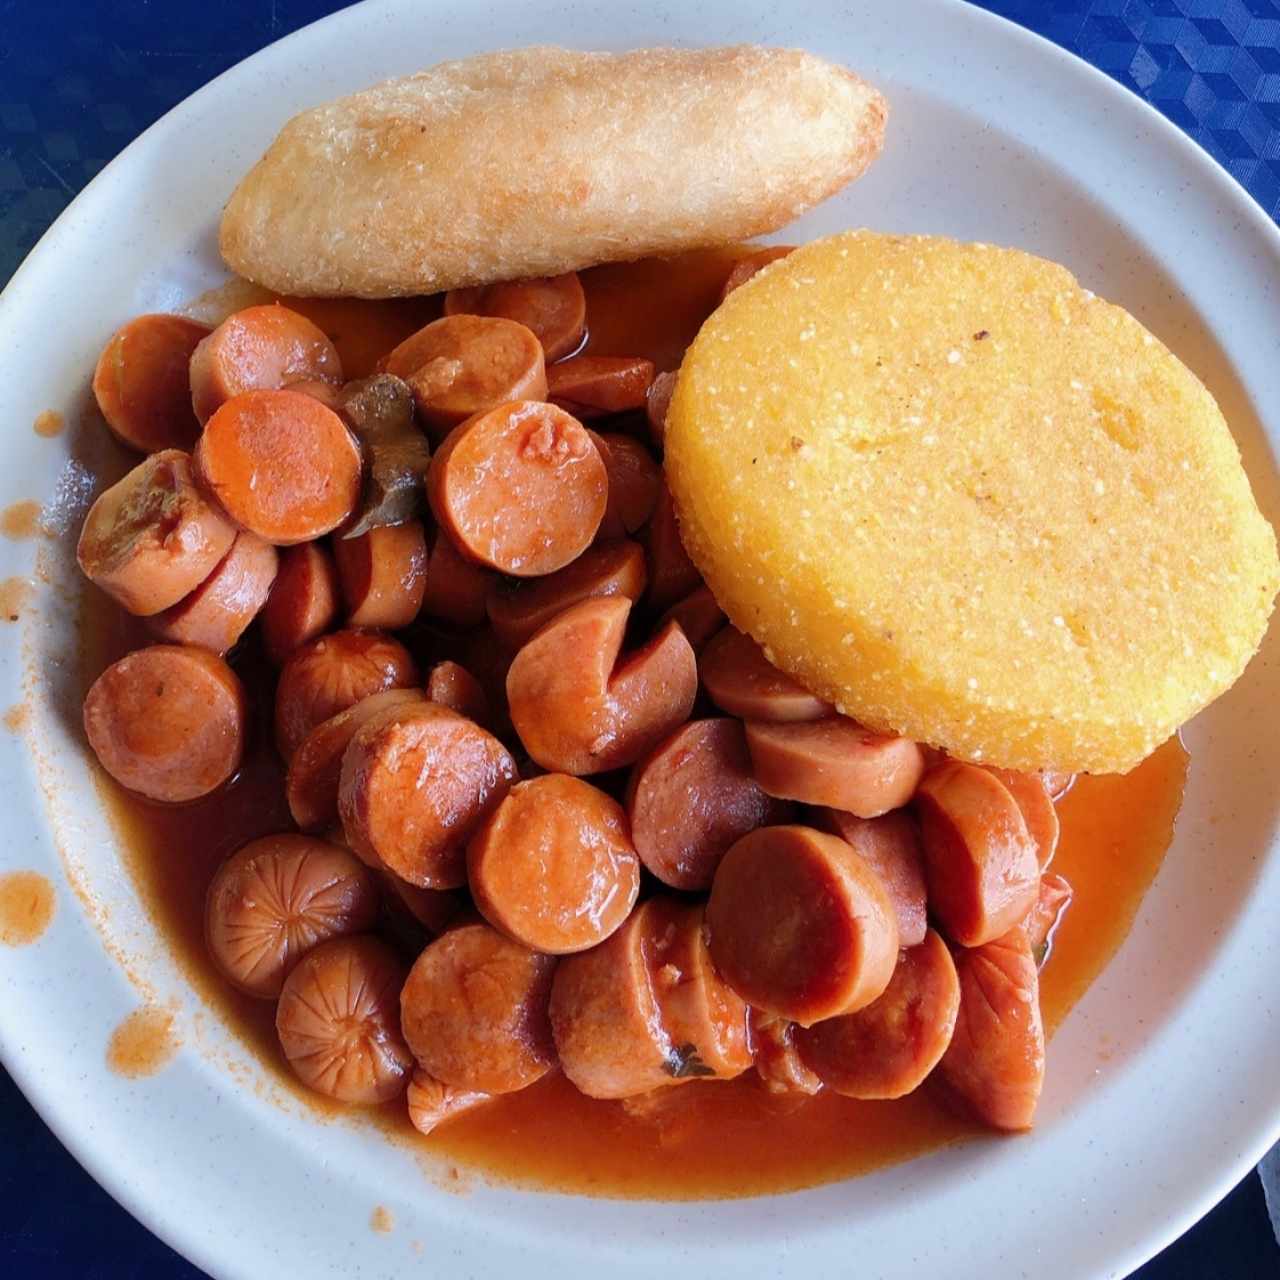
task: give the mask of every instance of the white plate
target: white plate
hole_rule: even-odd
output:
[[[0,707],[18,701],[27,681],[33,717],[28,739],[0,739],[0,806],[9,834],[0,863],[43,870],[57,882],[60,912],[39,944],[0,954],[0,1044],[7,1067],[76,1157],[143,1222],[216,1277],[399,1277],[408,1265],[441,1276],[807,1276],[1026,1275],[1048,1280],[1120,1275],[1154,1253],[1218,1199],[1280,1132],[1280,1029],[1277,847],[1280,649],[1278,629],[1239,687],[1190,728],[1194,770],[1177,841],[1124,949],[1054,1040],[1039,1129],[1028,1139],[974,1143],[863,1179],[767,1200],[695,1204],[600,1202],[476,1187],[467,1196],[442,1192],[405,1151],[358,1125],[322,1124],[259,1087],[257,1065],[190,993],[134,899],[88,779],[72,693],[73,614],[58,579],[68,551],[62,538],[26,619],[0,636]],[[1280,512],[1275,423],[1261,424],[1255,410],[1280,404],[1275,325],[1280,236],[1250,199],[1174,127],[1101,75],[1026,33],[954,0],[806,2],[723,0],[631,10],[600,0],[565,6],[546,0],[387,0],[337,14],[262,52],[193,96],[140,138],[74,202],[12,280],[0,308],[0,503],[56,493],[69,514],[83,481],[68,457],[77,435],[41,441],[28,424],[50,406],[76,420],[86,404],[88,372],[107,333],[132,313],[175,305],[221,277],[212,237],[221,201],[290,113],[318,101],[453,55],[550,39],[595,48],[750,40],[804,46],[862,70],[886,91],[893,108],[886,153],[868,178],[785,234],[800,239],[852,225],[939,232],[1024,246],[1068,263],[1094,290],[1131,308],[1209,382],[1232,422],[1265,510]],[[106,1071],[103,1046],[139,996],[104,941],[158,1001],[176,1001],[185,1047],[161,1075],[132,1084]],[[0,545],[0,577],[33,571],[32,543]],[[94,923],[68,888],[71,875],[99,904]],[[374,1205],[394,1213],[392,1234],[369,1231]]]

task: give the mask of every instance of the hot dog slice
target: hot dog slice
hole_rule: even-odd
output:
[[[553,277],[541,277],[498,283],[480,287],[449,290],[445,297],[444,310],[445,316],[464,315],[496,316],[518,322],[533,332],[543,348],[547,364],[570,355],[582,345],[586,329],[586,308],[585,295],[577,273],[570,272]]]
[[[362,461],[359,446],[339,416],[311,397],[289,390],[247,391],[226,402],[206,423],[192,459],[198,482],[211,493],[237,524],[276,546],[311,541],[349,520],[361,495]]]
[[[1013,797],[1021,813],[1029,834],[1035,845],[1038,864],[1042,871],[1049,865],[1056,851],[1060,832],[1059,820],[1044,775],[993,768],[989,768],[989,772],[1003,783]]]
[[[295,966],[286,979],[277,1009],[276,1026],[282,1049],[294,1072],[310,1089],[341,1101],[359,1104],[382,1103],[405,1092],[413,1060],[401,1032],[398,1001],[405,970],[388,946],[371,936],[335,938],[314,948]]]
[[[723,979],[750,1005],[806,1025],[866,1007],[886,989],[898,958],[898,936],[892,905],[878,878],[843,840],[799,825],[762,828],[743,837],[724,856],[716,873],[707,907],[710,953]]]
[[[428,1135],[444,1122],[490,1101],[493,1095],[481,1092],[459,1089],[436,1080],[420,1068],[414,1068],[407,1091],[408,1116],[413,1126],[420,1134]]]
[[[276,577],[262,614],[261,630],[267,656],[277,665],[281,665],[299,648],[327,632],[337,620],[339,604],[337,572],[330,554],[320,543],[308,542],[280,550]]]
[[[374,859],[411,884],[426,888],[453,888],[466,882],[465,851],[467,839],[493,808],[500,803],[517,775],[514,761],[500,742],[470,721],[435,703],[424,702],[386,710],[358,729],[344,754],[339,784],[339,809],[347,842],[362,858]]]
[[[581,423],[553,406],[528,400],[510,402],[471,418],[453,431],[433,458],[428,476],[428,499],[438,522],[465,557],[520,578],[549,574],[571,562],[590,545],[603,517],[607,500],[607,477],[602,459]]]
[[[328,939],[372,929],[378,915],[379,893],[375,875],[347,851],[311,837],[285,834],[261,838],[243,846],[218,869],[206,897],[205,936],[213,962],[233,985],[250,995],[270,999],[278,997],[289,971],[309,950]]]
[[[633,768],[625,798],[633,841],[644,865],[660,880],[676,889],[698,891],[709,887],[721,858],[731,845],[754,828],[783,820],[786,806],[766,794],[754,780],[742,726],[733,719],[693,720],[675,731]]]
[[[924,771],[923,756],[918,745],[906,739],[875,734],[843,716],[810,723],[765,723],[751,720],[746,726],[746,737],[757,781],[770,795],[843,810],[861,817],[875,817],[905,804],[914,793]]]
[[[1077,774],[1050,770],[1045,770],[1040,775],[1051,799],[1056,802],[1071,790],[1077,778]]]
[[[496,575],[464,559],[454,547],[449,537],[438,531],[434,537],[429,558],[422,612],[461,627],[476,627],[486,619],[486,599]]]
[[[952,957],[941,937],[930,929],[923,942],[904,950],[887,988],[879,998],[857,1012],[827,1020],[797,1032],[796,1040],[802,1059],[828,1087],[846,1096],[866,1100],[899,1098],[915,1090],[938,1064],[952,1039],[960,1001],[960,987]]]
[[[1031,950],[1038,967],[1042,969],[1051,954],[1054,934],[1072,900],[1073,890],[1069,882],[1062,876],[1055,874],[1044,874],[1041,878],[1037,901],[1021,925],[1026,933]]]
[[[472,837],[467,850],[468,878],[477,907],[495,928],[529,948],[553,955],[587,950],[613,933],[630,913],[639,891],[639,860],[627,830],[626,814],[615,800],[580,779],[552,773],[515,785]]]
[[[986,769],[956,761],[947,761],[928,773],[918,789],[916,805],[921,825],[930,908],[948,937],[960,946],[976,947],[1001,936],[1024,918],[1034,903],[1040,886],[1036,848],[1017,804],[1007,788]]]
[[[106,669],[91,686],[82,711],[86,735],[103,768],[123,786],[157,802],[178,803],[194,800],[217,789],[238,770],[244,753],[248,702],[239,680],[223,660],[208,650],[159,644],[129,654]]]
[[[98,497],[87,514],[77,546],[77,559],[84,574],[129,612],[145,616],[156,614],[179,602],[205,580],[231,548],[237,532],[232,522],[196,488],[189,456],[177,450],[163,450],[151,455]]]
[[[413,966],[400,998],[405,1037],[420,1065],[430,1076],[457,1089],[495,1094],[513,1092],[534,1083],[554,1065],[555,1057],[548,1012],[555,958],[533,952],[503,936],[485,923],[455,927],[427,946]]]
[[[651,517],[643,532],[641,540],[646,549],[649,576],[648,603],[656,611],[666,609],[704,584],[700,575],[688,556],[680,539],[678,524],[669,490],[664,483],[661,489]]]
[[[659,621],[659,626],[671,621],[677,622],[696,654],[701,654],[710,640],[724,628],[726,619],[709,588],[703,585],[669,608]]]
[[[699,675],[708,695],[724,712],[749,720],[786,723],[822,720],[834,714],[831,706],[772,665],[756,641],[729,625],[707,643],[699,658]]]
[[[98,405],[112,433],[126,446],[148,453],[170,448],[190,449],[199,434],[199,425],[192,410],[188,368],[193,350],[210,332],[208,327],[182,316],[150,313],[131,320],[114,333],[99,358],[93,377],[93,390]]]
[[[606,467],[609,488],[606,514],[600,530],[601,538],[622,538],[639,530],[652,516],[662,484],[661,469],[646,447],[633,437],[616,433],[601,435],[591,432]]]
[[[823,1083],[804,1062],[796,1046],[797,1027],[787,1019],[753,1008],[749,1012],[749,1026],[754,1066],[763,1087],[771,1093],[813,1095],[820,1091]]]
[[[657,373],[646,394],[646,418],[652,440],[659,449],[663,447],[667,412],[675,387],[677,374],[673,371]]]
[[[793,251],[793,246],[770,246],[762,248],[737,262],[730,271],[721,292],[721,303],[731,293],[757,274],[763,267],[788,255]]]
[[[655,375],[655,367],[652,361],[643,358],[582,355],[563,360],[547,369],[547,397],[579,419],[591,419],[645,407],[647,391]]]
[[[357,537],[334,539],[333,552],[343,596],[347,606],[349,626],[399,629],[409,625],[417,616],[425,596],[428,557],[423,525],[415,519],[400,524],[376,527]]]
[[[447,660],[437,664],[429,673],[426,689],[428,699],[450,709],[482,726],[486,726],[489,718],[488,699],[483,687],[474,676],[458,663]]]
[[[320,382],[338,386],[343,380],[340,358],[330,339],[307,318],[277,303],[247,308],[231,315],[194,349],[189,368],[192,406],[199,423],[205,423],[225,402],[249,390],[276,390],[296,382]]]
[[[580,775],[601,772],[632,763],[688,718],[696,693],[696,664],[692,650],[677,627],[668,624],[640,649],[617,662],[632,602],[622,596],[595,597],[571,607],[541,629],[516,655],[507,674],[507,698],[512,722],[528,754],[546,769]]]

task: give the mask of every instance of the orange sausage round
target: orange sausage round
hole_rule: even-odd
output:
[[[669,490],[664,483],[661,489],[651,517],[643,532],[641,540],[646,549],[649,582],[647,604],[656,611],[667,609],[703,585],[702,578],[686,552],[680,537],[677,519]]]
[[[699,675],[708,696],[725,712],[748,720],[784,723],[815,721],[831,717],[833,708],[772,665],[756,641],[729,625],[706,644],[699,658]]]
[[[659,627],[673,621],[679,625],[696,654],[701,654],[710,640],[724,628],[726,619],[709,588],[701,586],[669,608],[658,623]]]
[[[486,726],[489,716],[488,699],[483,687],[474,676],[458,663],[446,660],[433,667],[428,677],[426,693],[429,700],[446,707],[482,726]]]
[[[1038,865],[1042,871],[1050,864],[1056,851],[1060,833],[1059,819],[1044,775],[993,768],[988,768],[989,772],[1001,782],[1011,794],[1021,813],[1029,834],[1036,847]]]
[[[428,1135],[444,1122],[490,1101],[493,1095],[482,1092],[458,1089],[436,1080],[420,1068],[414,1068],[407,1092],[408,1113],[411,1124],[421,1134]]]
[[[234,986],[252,996],[270,999],[278,997],[289,971],[310,949],[331,938],[362,932],[373,927],[380,907],[375,875],[347,851],[312,837],[285,834],[261,838],[243,846],[220,867],[207,891],[204,933],[214,964]]]
[[[106,669],[92,685],[84,702],[83,719],[87,738],[104,769],[123,786],[151,800],[180,804],[207,795],[227,781],[240,768],[246,741],[247,699],[239,680],[223,660],[205,649],[157,644],[129,654]]]
[[[578,952],[594,946],[614,932],[631,911],[639,892],[639,860],[628,833],[625,813],[615,800],[580,779],[561,774],[549,774],[515,785],[472,837],[467,850],[468,878],[477,907],[495,928],[531,949],[551,954]]]
[[[502,935],[484,923],[455,927],[425,948],[412,968],[401,995],[401,1014],[406,1039],[420,1065],[430,1076],[454,1088],[496,1094],[512,1092],[534,1083],[554,1065],[555,1057],[548,1012],[555,958],[535,953]]]
[[[898,958],[898,936],[892,905],[878,878],[841,839],[799,825],[762,828],[743,837],[726,853],[716,873],[706,911],[711,955],[723,979],[749,1004],[805,1025],[865,1007],[886,989]]]
[[[949,938],[961,946],[975,947],[1001,936],[1024,918],[1035,902],[1040,880],[1035,846],[1014,798],[1000,781],[984,768],[949,760],[926,775],[917,793],[916,806],[920,819],[930,908]]]
[[[383,1103],[405,1092],[413,1061],[400,1029],[399,996],[405,969],[390,948],[371,936],[340,937],[314,947],[291,971],[283,986],[276,1017],[277,1035],[287,1060],[300,1080],[315,1091],[343,1102],[362,1104]]]
[[[400,524],[376,527],[357,537],[333,539],[333,552],[343,596],[348,607],[348,626],[399,629],[409,625],[418,615],[425,595],[428,558],[424,530],[420,521],[410,520]]]
[[[514,760],[498,740],[468,720],[435,703],[425,702],[385,710],[357,730],[343,757],[339,788],[339,809],[347,842],[360,856],[377,861],[408,882],[423,888],[454,888],[466,881],[465,847],[473,831],[503,799],[517,775]]]
[[[826,1085],[844,1096],[867,1100],[899,1098],[915,1090],[938,1064],[952,1039],[960,1001],[960,988],[953,959],[941,937],[930,929],[923,942],[904,950],[889,984],[881,996],[857,1012],[827,1020],[797,1032],[796,1041],[802,1059]]]
[[[276,549],[250,533],[240,532],[226,555],[204,582],[175,605],[148,620],[149,627],[159,639],[173,643],[201,646],[223,655],[234,646],[248,626],[264,607],[276,576],[278,560]]]
[[[757,781],[770,795],[846,811],[861,817],[875,817],[906,804],[912,796],[924,772],[923,754],[911,740],[875,734],[847,718],[835,717],[810,723],[765,723],[752,720],[746,724],[746,737]]]
[[[429,558],[422,612],[461,627],[476,627],[486,619],[486,601],[496,574],[464,559],[455,548],[447,535],[437,532],[434,537]]]
[[[195,348],[190,361],[189,373],[192,403],[196,417],[203,425],[228,399],[253,390],[277,390],[294,382],[322,382],[337,386],[343,379],[341,363],[336,349],[326,335],[307,318],[277,303],[250,307],[232,314]]]
[[[342,631],[321,637],[297,650],[287,661],[277,683],[275,709],[275,737],[278,750],[286,763],[315,726],[375,693],[392,688],[410,688],[420,684],[419,670],[405,647],[391,637],[372,631]]]
[[[579,355],[552,365],[547,372],[547,398],[581,420],[645,408],[647,392],[655,376],[654,363],[646,358]]]
[[[646,394],[646,417],[651,439],[660,450],[664,443],[666,418],[676,383],[677,373],[673,371],[657,373]]]
[[[359,446],[341,418],[314,398],[288,390],[247,391],[226,402],[208,419],[193,456],[194,470],[201,485],[212,494],[237,524],[273,544],[286,545],[312,540],[340,526],[352,515],[361,494],[362,460]]]
[[[684,724],[634,767],[628,785],[626,803],[634,844],[644,865],[662,882],[678,889],[695,891],[709,888],[720,860],[731,845],[757,827],[783,821],[786,806],[766,794],[754,780],[741,724],[731,719],[705,719]]]
[[[743,258],[734,265],[724,283],[720,297],[721,303],[732,292],[753,277],[765,266],[790,254],[793,250],[793,246],[768,246],[760,249]]]
[[[586,303],[583,289],[576,271],[556,276],[531,278],[476,287],[450,290],[445,297],[443,314],[496,316],[518,322],[533,331],[543,348],[548,363],[570,355],[582,345],[586,327]]]
[[[209,502],[196,486],[189,456],[177,450],[165,450],[152,454],[96,499],[86,516],[76,551],[81,571],[129,612],[147,617],[175,605],[208,578],[232,546],[237,531],[220,508]]]
[[[308,542],[280,550],[276,577],[262,613],[261,628],[265,651],[272,662],[280,666],[299,648],[327,632],[337,620],[339,602],[337,572],[329,552],[320,543]]]
[[[630,436],[618,434],[601,435],[591,431],[591,437],[603,459],[608,477],[608,497],[605,516],[597,536],[605,539],[622,538],[639,530],[652,516],[662,484],[662,471],[645,446]]]
[[[590,545],[602,520],[607,502],[607,477],[602,459],[581,424],[554,406],[532,401],[513,401],[471,418],[454,430],[434,456],[428,474],[428,500],[439,524],[466,557],[519,578],[549,574],[571,562]]]
[[[182,316],[150,313],[131,320],[114,333],[98,359],[93,378],[93,391],[98,405],[111,431],[126,446],[148,453],[170,448],[189,449],[198,437],[200,427],[192,410],[188,368],[194,349],[210,332],[208,327]]]
[[[749,1025],[754,1067],[763,1087],[772,1094],[814,1095],[822,1089],[822,1082],[804,1062],[796,1046],[797,1026],[787,1019],[753,1008],[749,1012]]]
[[[1037,966],[1042,968],[1051,953],[1054,935],[1073,897],[1072,885],[1063,877],[1056,874],[1043,874],[1036,902],[1022,923]]]

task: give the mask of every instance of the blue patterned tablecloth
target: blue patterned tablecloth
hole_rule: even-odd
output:
[[[286,33],[344,5],[332,0],[0,0],[0,282],[6,279],[78,190],[150,123],[215,75]],[[1094,64],[1149,101],[1185,130],[1237,178],[1273,217],[1280,216],[1280,0],[988,0],[982,6],[1035,30]],[[132,1220],[72,1161],[0,1069],[0,1278],[15,1280],[195,1280],[201,1275]],[[1136,1274],[1143,1280],[1258,1280],[1280,1276],[1280,1257],[1257,1174],[1250,1174],[1221,1204],[1185,1236]]]

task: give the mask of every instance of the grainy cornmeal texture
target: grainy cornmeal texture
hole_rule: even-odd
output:
[[[688,550],[733,622],[756,638],[776,664],[859,721],[947,749],[962,758],[1013,767],[1126,772],[1236,679],[1261,641],[1280,579],[1274,532],[1258,511],[1227,424],[1201,382],[1131,316],[1081,288],[1064,268],[1017,251],[931,238],[852,232],[806,246],[737,289],[706,323],[684,361],[666,425],[666,467]]]

